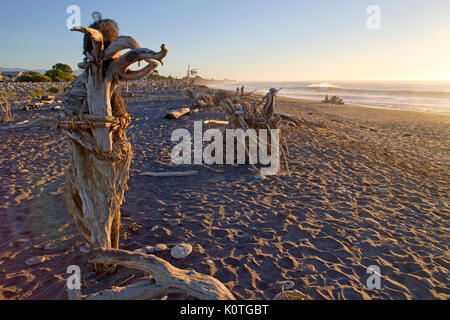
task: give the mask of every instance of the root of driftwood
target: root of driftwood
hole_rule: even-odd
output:
[[[120,250],[112,250],[96,249],[89,256],[90,261],[94,263],[109,265],[119,265],[139,270],[150,273],[153,278],[136,284],[121,288],[117,287],[85,298],[88,300],[141,300],[154,299],[168,294],[179,293],[185,294],[201,300],[236,300],[231,292],[219,281],[213,277],[201,274],[191,270],[184,270],[176,268],[164,260],[152,255],[147,255]]]
[[[199,172],[197,171],[188,171],[184,172],[145,172],[140,174],[141,176],[158,177],[178,177],[195,176],[199,175]]]
[[[169,112],[166,116],[167,119],[178,119],[186,115],[188,115],[191,113],[191,109],[189,108],[180,108],[182,109],[173,110]]]

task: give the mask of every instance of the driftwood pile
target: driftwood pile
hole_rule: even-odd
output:
[[[55,96],[49,95],[44,95],[33,100],[29,103],[28,103],[24,106],[23,110],[28,111],[37,110],[46,108],[61,109],[60,105],[64,102],[60,100],[56,100]]]
[[[337,96],[332,96],[331,99],[330,99],[327,94],[326,97],[322,102],[323,103],[331,104],[344,105],[344,100]]]
[[[198,108],[196,109],[213,107],[214,105],[213,97],[207,93],[203,92],[195,92],[191,89],[188,89],[187,93],[189,94],[187,95],[193,99],[193,108]]]

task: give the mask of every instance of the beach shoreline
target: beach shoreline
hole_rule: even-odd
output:
[[[175,121],[164,118],[168,110],[192,106],[192,102],[180,83],[138,81],[132,88],[133,96],[125,97],[132,120],[128,133],[135,154],[131,167],[129,187],[122,210],[121,248],[130,251],[162,243],[171,247],[179,242],[193,245],[193,253],[185,259],[175,261],[167,250],[156,254],[181,269],[190,269],[216,277],[239,299],[271,299],[287,285],[314,299],[450,299],[448,242],[450,151],[450,117],[445,115],[344,105],[331,105],[300,99],[279,97],[276,101],[275,111],[287,113],[317,125],[317,132],[304,128],[282,127],[282,134],[289,147],[289,177],[285,168],[279,178],[257,179],[247,166],[214,166],[226,172],[220,174],[195,165],[178,167],[171,163],[172,131],[182,128],[193,131],[195,121],[226,120],[225,114],[218,107],[201,109]],[[67,266],[79,265],[83,274],[83,295],[137,282],[145,274],[134,271],[130,280],[130,269],[122,268],[112,276],[96,274],[80,249],[84,244],[69,216],[64,202],[63,185],[68,164],[63,136],[56,131],[21,130],[13,132],[0,131],[0,217],[3,222],[0,226],[0,299],[67,299],[65,284]],[[57,117],[58,111],[49,109],[23,111],[20,104],[13,106],[14,122],[45,116]],[[141,176],[142,171],[162,172],[176,170],[200,170],[200,176],[162,179]],[[379,266],[382,277],[380,290],[366,288],[369,266]],[[25,262],[34,256],[46,256],[42,264],[27,266]],[[205,125],[203,129],[223,127],[219,125]]]

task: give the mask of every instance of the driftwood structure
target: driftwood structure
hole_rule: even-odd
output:
[[[107,249],[118,248],[119,244],[120,216],[120,208],[123,202],[129,174],[129,169],[132,157],[132,149],[126,135],[126,129],[131,120],[124,109],[122,100],[116,90],[121,81],[137,80],[143,78],[157,68],[157,61],[161,62],[167,54],[167,48],[163,44],[160,52],[142,48],[133,38],[124,36],[119,37],[106,46],[101,31],[91,28],[79,27],[71,30],[84,33],[91,49],[85,52],[86,58],[79,66],[84,71],[72,84],[63,109],[64,115],[57,127],[63,129],[69,139],[70,167],[65,192],[67,205],[79,231],[91,246]],[[130,71],[127,67],[142,60],[149,64],[138,71]],[[121,56],[120,51],[129,49],[131,50]]]
[[[204,92],[195,92],[191,89],[189,88],[187,92],[188,96],[192,98],[193,100],[193,108],[204,108],[213,107],[214,105],[213,97],[212,97],[208,94]]]
[[[258,103],[254,103],[249,99],[253,93],[251,93],[244,95],[238,92],[233,98],[223,92],[219,91],[217,95],[214,99],[218,103],[222,110],[227,114],[227,129],[241,129],[245,131],[252,129],[257,131],[262,129],[267,131],[267,135],[266,139],[267,143],[266,148],[270,153],[272,141],[272,129],[280,129],[282,119],[280,115],[274,111],[275,98],[279,90],[271,89],[263,99],[263,100]],[[284,154],[284,149],[282,143],[281,134],[280,134],[276,143],[283,152]],[[250,161],[250,156],[249,149],[246,142],[245,148],[246,154],[246,159]],[[260,105],[264,105],[262,110],[258,110]],[[237,148],[234,148],[236,158],[237,152]],[[259,171],[254,165],[254,169]]]
[[[131,120],[117,89],[121,82],[142,79],[152,72],[161,63],[168,53],[166,46],[162,44],[160,53],[142,48],[133,38],[124,36],[115,36],[111,39],[115,32],[102,32],[102,27],[119,29],[113,20],[100,20],[88,28],[80,26],[71,30],[85,34],[85,60],[78,66],[85,71],[74,80],[68,93],[59,119],[43,118],[31,122],[0,128],[4,130],[37,127],[60,129],[68,138],[69,168],[65,190],[65,196],[68,209],[79,231],[92,250],[88,258],[99,270],[112,272],[117,264],[151,273],[153,278],[127,288],[113,289],[104,294],[99,294],[89,297],[95,299],[149,299],[172,293],[184,293],[199,299],[224,299],[231,300],[235,298],[224,285],[214,278],[191,271],[176,268],[158,257],[119,250],[120,211],[128,181],[130,164],[133,154],[131,145],[126,136],[126,129]],[[128,70],[130,65],[141,61],[146,61],[148,65],[137,71]],[[81,297],[77,292],[69,292],[69,297]],[[121,50],[130,50],[121,55]]]
[[[338,96],[332,96],[331,99],[330,99],[327,94],[325,98],[322,102],[323,103],[332,104],[343,105],[345,104],[343,100]]]

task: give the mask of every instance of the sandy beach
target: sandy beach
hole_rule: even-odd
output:
[[[171,133],[182,127],[193,132],[194,121],[227,120],[220,108],[206,108],[177,120],[164,119],[168,110],[192,106],[192,101],[180,85],[149,84],[141,81],[134,84],[132,97],[125,97],[132,120],[127,134],[135,151],[129,184],[122,210],[121,249],[132,250],[165,243],[169,248],[182,242],[193,245],[193,253],[182,261],[171,258],[170,251],[155,253],[179,268],[194,270],[217,278],[239,299],[271,299],[284,288],[292,287],[312,299],[450,299],[449,215],[450,187],[450,116],[415,112],[386,110],[346,105],[339,106],[286,98],[277,98],[276,110],[320,125],[316,132],[283,127],[282,134],[289,147],[288,159],[290,175],[285,171],[277,178],[256,179],[248,166],[213,166],[226,172],[220,174],[195,165],[178,168],[171,163]],[[59,132],[39,129],[0,132],[0,295],[0,299],[66,299],[66,268],[71,265],[79,265],[83,275],[83,295],[136,282],[145,275],[122,267],[114,275],[96,274],[80,249],[84,244],[67,211],[63,193],[64,174],[68,166],[64,136]],[[15,123],[39,117],[57,116],[59,111],[50,109],[24,111],[22,103],[24,89],[0,87],[0,90],[18,90],[13,113]],[[146,171],[162,171],[199,170],[201,175],[194,177],[163,178],[144,177],[139,174]],[[368,266],[380,266],[381,290],[367,289]],[[26,264],[27,259],[45,255],[45,262],[31,267]],[[219,125],[205,125],[205,129],[224,127]]]

